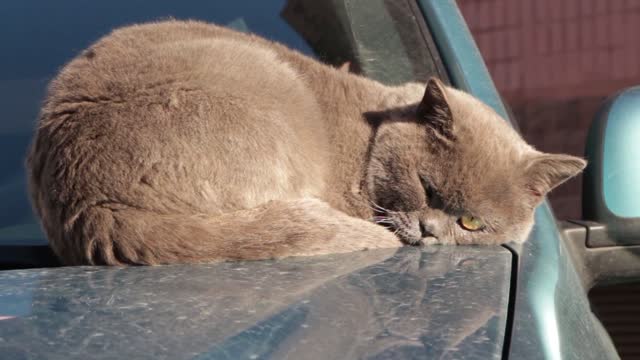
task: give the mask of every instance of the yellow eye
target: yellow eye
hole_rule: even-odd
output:
[[[460,217],[459,222],[460,226],[469,231],[475,231],[480,230],[485,227],[484,226],[483,222],[478,218],[472,216],[467,215]]]

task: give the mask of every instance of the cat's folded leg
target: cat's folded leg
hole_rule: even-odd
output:
[[[138,208],[132,208],[116,204],[95,206],[83,212],[76,221],[70,233],[65,234],[65,241],[52,241],[52,248],[67,264],[163,264],[238,259],[262,259],[292,256],[305,256],[349,252],[368,249],[400,247],[401,243],[396,236],[381,226],[349,216],[332,208],[324,202],[316,199],[301,199],[292,201],[272,201],[256,208],[217,215],[197,214],[162,214]]]

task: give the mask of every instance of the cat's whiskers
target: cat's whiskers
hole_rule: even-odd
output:
[[[379,210],[383,212],[388,212],[391,211],[379,205],[372,200],[369,200],[371,204],[374,208]]]
[[[394,223],[392,218],[384,216],[375,216],[373,217],[369,220],[378,224],[382,224],[384,223],[389,224],[393,224]]]
[[[379,205],[373,201],[369,199],[368,201],[372,205],[367,207],[370,207],[368,208],[375,212],[385,214],[391,214],[395,213],[395,212],[383,207]]]

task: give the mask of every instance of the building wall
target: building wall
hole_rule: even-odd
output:
[[[587,131],[592,118],[604,98],[626,87],[640,84],[640,0],[457,0],[499,90],[515,114],[525,139],[541,150],[582,155]],[[554,210],[559,218],[580,218],[581,180],[574,179],[554,191],[550,197]]]

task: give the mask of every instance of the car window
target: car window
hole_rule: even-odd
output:
[[[312,46],[322,61],[338,66],[350,62],[352,70],[387,84],[398,84],[410,81],[423,81],[435,74],[447,83],[448,77],[441,63],[427,27],[415,2],[399,0],[289,0],[283,15],[289,22]]]
[[[0,60],[0,173],[0,245],[22,245],[46,243],[28,200],[24,160],[47,83],[63,65],[80,51],[115,27],[141,22],[170,18],[203,20],[262,35],[337,66],[349,62],[353,70],[387,83],[398,83],[417,79],[422,80],[437,72],[433,57],[425,43],[413,10],[404,1],[374,0],[329,0],[325,1],[305,0],[237,0],[231,1],[197,0],[178,1],[160,0],[149,2],[133,0],[86,1],[78,0],[15,0],[0,2],[0,42],[4,46]]]

